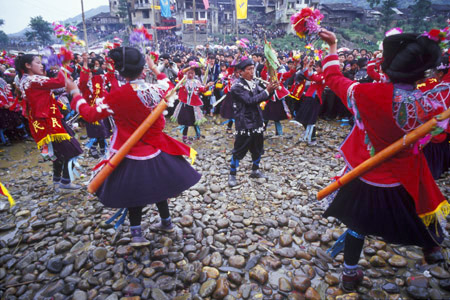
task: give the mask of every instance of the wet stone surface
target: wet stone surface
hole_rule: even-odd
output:
[[[326,252],[346,229],[337,219],[322,217],[327,201],[316,201],[316,194],[344,167],[343,159],[336,156],[337,150],[349,131],[349,127],[340,127],[337,122],[318,121],[318,144],[313,146],[298,141],[304,130],[284,120],[284,137],[275,137],[272,122],[265,134],[265,153],[261,160],[261,169],[270,179],[250,179],[251,161],[249,155],[240,162],[237,177],[238,185],[230,189],[227,184],[230,155],[234,140],[219,123],[224,120],[210,118],[201,130],[205,138],[192,143],[198,154],[194,168],[203,175],[200,183],[168,202],[176,230],[172,233],[153,231],[149,228],[160,221],[156,207],[151,205],[145,208],[142,223],[144,235],[151,243],[149,247],[134,248],[129,245],[131,239],[128,220],[116,231],[113,225],[104,222],[118,211],[105,207],[84,188],[78,191],[60,192],[53,190],[51,162],[42,162],[34,143],[22,142],[0,150],[0,177],[18,204],[10,210],[6,200],[0,198],[0,299],[48,299],[105,300],[175,299],[179,300],[202,299],[409,299],[450,299],[450,272],[442,265],[425,265],[420,247],[393,245],[371,236],[366,239],[359,263],[365,275],[363,282],[354,293],[346,293],[341,289],[339,280],[343,266],[343,253],[333,258]],[[76,181],[83,185],[97,161],[85,155],[80,161],[86,176]],[[445,195],[450,194],[450,175],[436,181]],[[167,122],[166,133],[180,139],[176,125]],[[444,247],[450,245],[450,240],[445,236]]]

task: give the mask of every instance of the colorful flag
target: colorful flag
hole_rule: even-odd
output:
[[[248,4],[247,0],[236,0],[236,7],[237,15],[237,19],[247,19],[247,4]]]
[[[0,195],[3,195],[7,197],[10,204],[10,207],[13,207],[15,204],[15,202],[11,195],[10,195],[8,191],[2,183],[0,181]]]
[[[207,0],[203,0],[204,6],[206,11],[209,7],[209,1]]]
[[[170,18],[171,16],[170,4],[169,0],[160,0],[161,12],[161,16],[163,17]]]

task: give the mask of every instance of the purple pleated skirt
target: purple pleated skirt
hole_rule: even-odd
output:
[[[0,108],[0,129],[7,129],[12,130],[22,124],[22,121],[20,113],[8,110],[9,109]]]
[[[274,101],[270,100],[265,107],[263,111],[263,116],[264,120],[269,121],[278,121],[285,120],[288,118],[286,112],[284,108],[283,101],[281,100]]]
[[[83,151],[79,143],[75,137],[75,132],[66,124],[65,119],[61,120],[63,126],[67,133],[71,136],[71,140],[65,140],[58,142],[56,141],[52,142],[54,153],[57,158],[61,160],[66,161],[79,155],[83,153]]]
[[[228,92],[224,100],[222,101],[220,110],[220,114],[223,118],[228,119],[234,119],[233,107],[233,103],[230,92],[229,94]]]
[[[372,235],[380,237],[390,243],[409,245],[416,245],[422,247],[433,247],[442,242],[443,238],[442,227],[437,223],[433,223],[427,228],[416,213],[414,201],[407,191],[402,186],[390,187],[379,187],[367,184],[359,179],[355,179],[346,185],[340,188],[330,205],[324,214],[324,217],[332,216],[338,219],[345,224],[352,230],[364,235]]]
[[[177,121],[179,125],[192,126],[194,126],[196,121],[193,107],[184,103],[180,103],[181,107],[178,116]]]
[[[320,103],[318,99],[310,97],[306,97],[302,104],[296,113],[295,120],[302,124],[306,127],[308,125],[314,125],[317,121],[318,116],[320,111]]]
[[[101,203],[108,207],[115,208],[120,208],[137,207],[160,202],[169,198],[175,197],[197,183],[201,177],[182,156],[176,156],[165,153],[161,151],[157,156],[150,159],[142,160],[136,160],[125,158],[116,168],[97,191],[97,195],[100,199]]]
[[[447,138],[441,143],[435,143],[431,142],[424,147],[423,152],[426,158],[427,162],[434,179],[439,179],[441,175],[449,169],[450,165],[450,149],[449,138],[447,134]]]
[[[104,139],[109,137],[108,131],[105,125],[104,120],[100,120],[99,122],[98,120],[98,124],[92,123],[87,123],[86,126],[87,137],[92,138]]]

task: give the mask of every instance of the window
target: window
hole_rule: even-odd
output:
[[[206,14],[203,10],[203,12],[199,12],[198,15],[198,19],[206,19]]]
[[[193,12],[185,12],[186,18],[187,19],[193,19]]]
[[[142,13],[143,13],[143,17],[144,19],[148,19],[150,17],[149,14],[149,10],[143,10]]]

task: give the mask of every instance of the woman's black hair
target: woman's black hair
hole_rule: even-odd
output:
[[[109,52],[109,56],[114,62],[116,70],[118,70],[120,75],[131,80],[138,78],[142,72],[145,64],[145,59],[138,49],[130,47],[119,47],[114,49]]]
[[[384,60],[382,64],[383,71],[388,75],[392,83],[404,83],[411,84],[423,78],[426,70],[434,68],[437,64],[441,56],[441,51],[439,45],[435,42],[424,36],[419,36],[416,34],[398,34],[387,37],[383,42],[383,54]]]
[[[31,64],[36,55],[32,54],[23,54],[23,55],[16,57],[15,62],[14,61],[15,65],[16,73],[18,74],[19,78],[22,78],[23,74],[27,72],[26,66],[25,65],[26,63]]]

